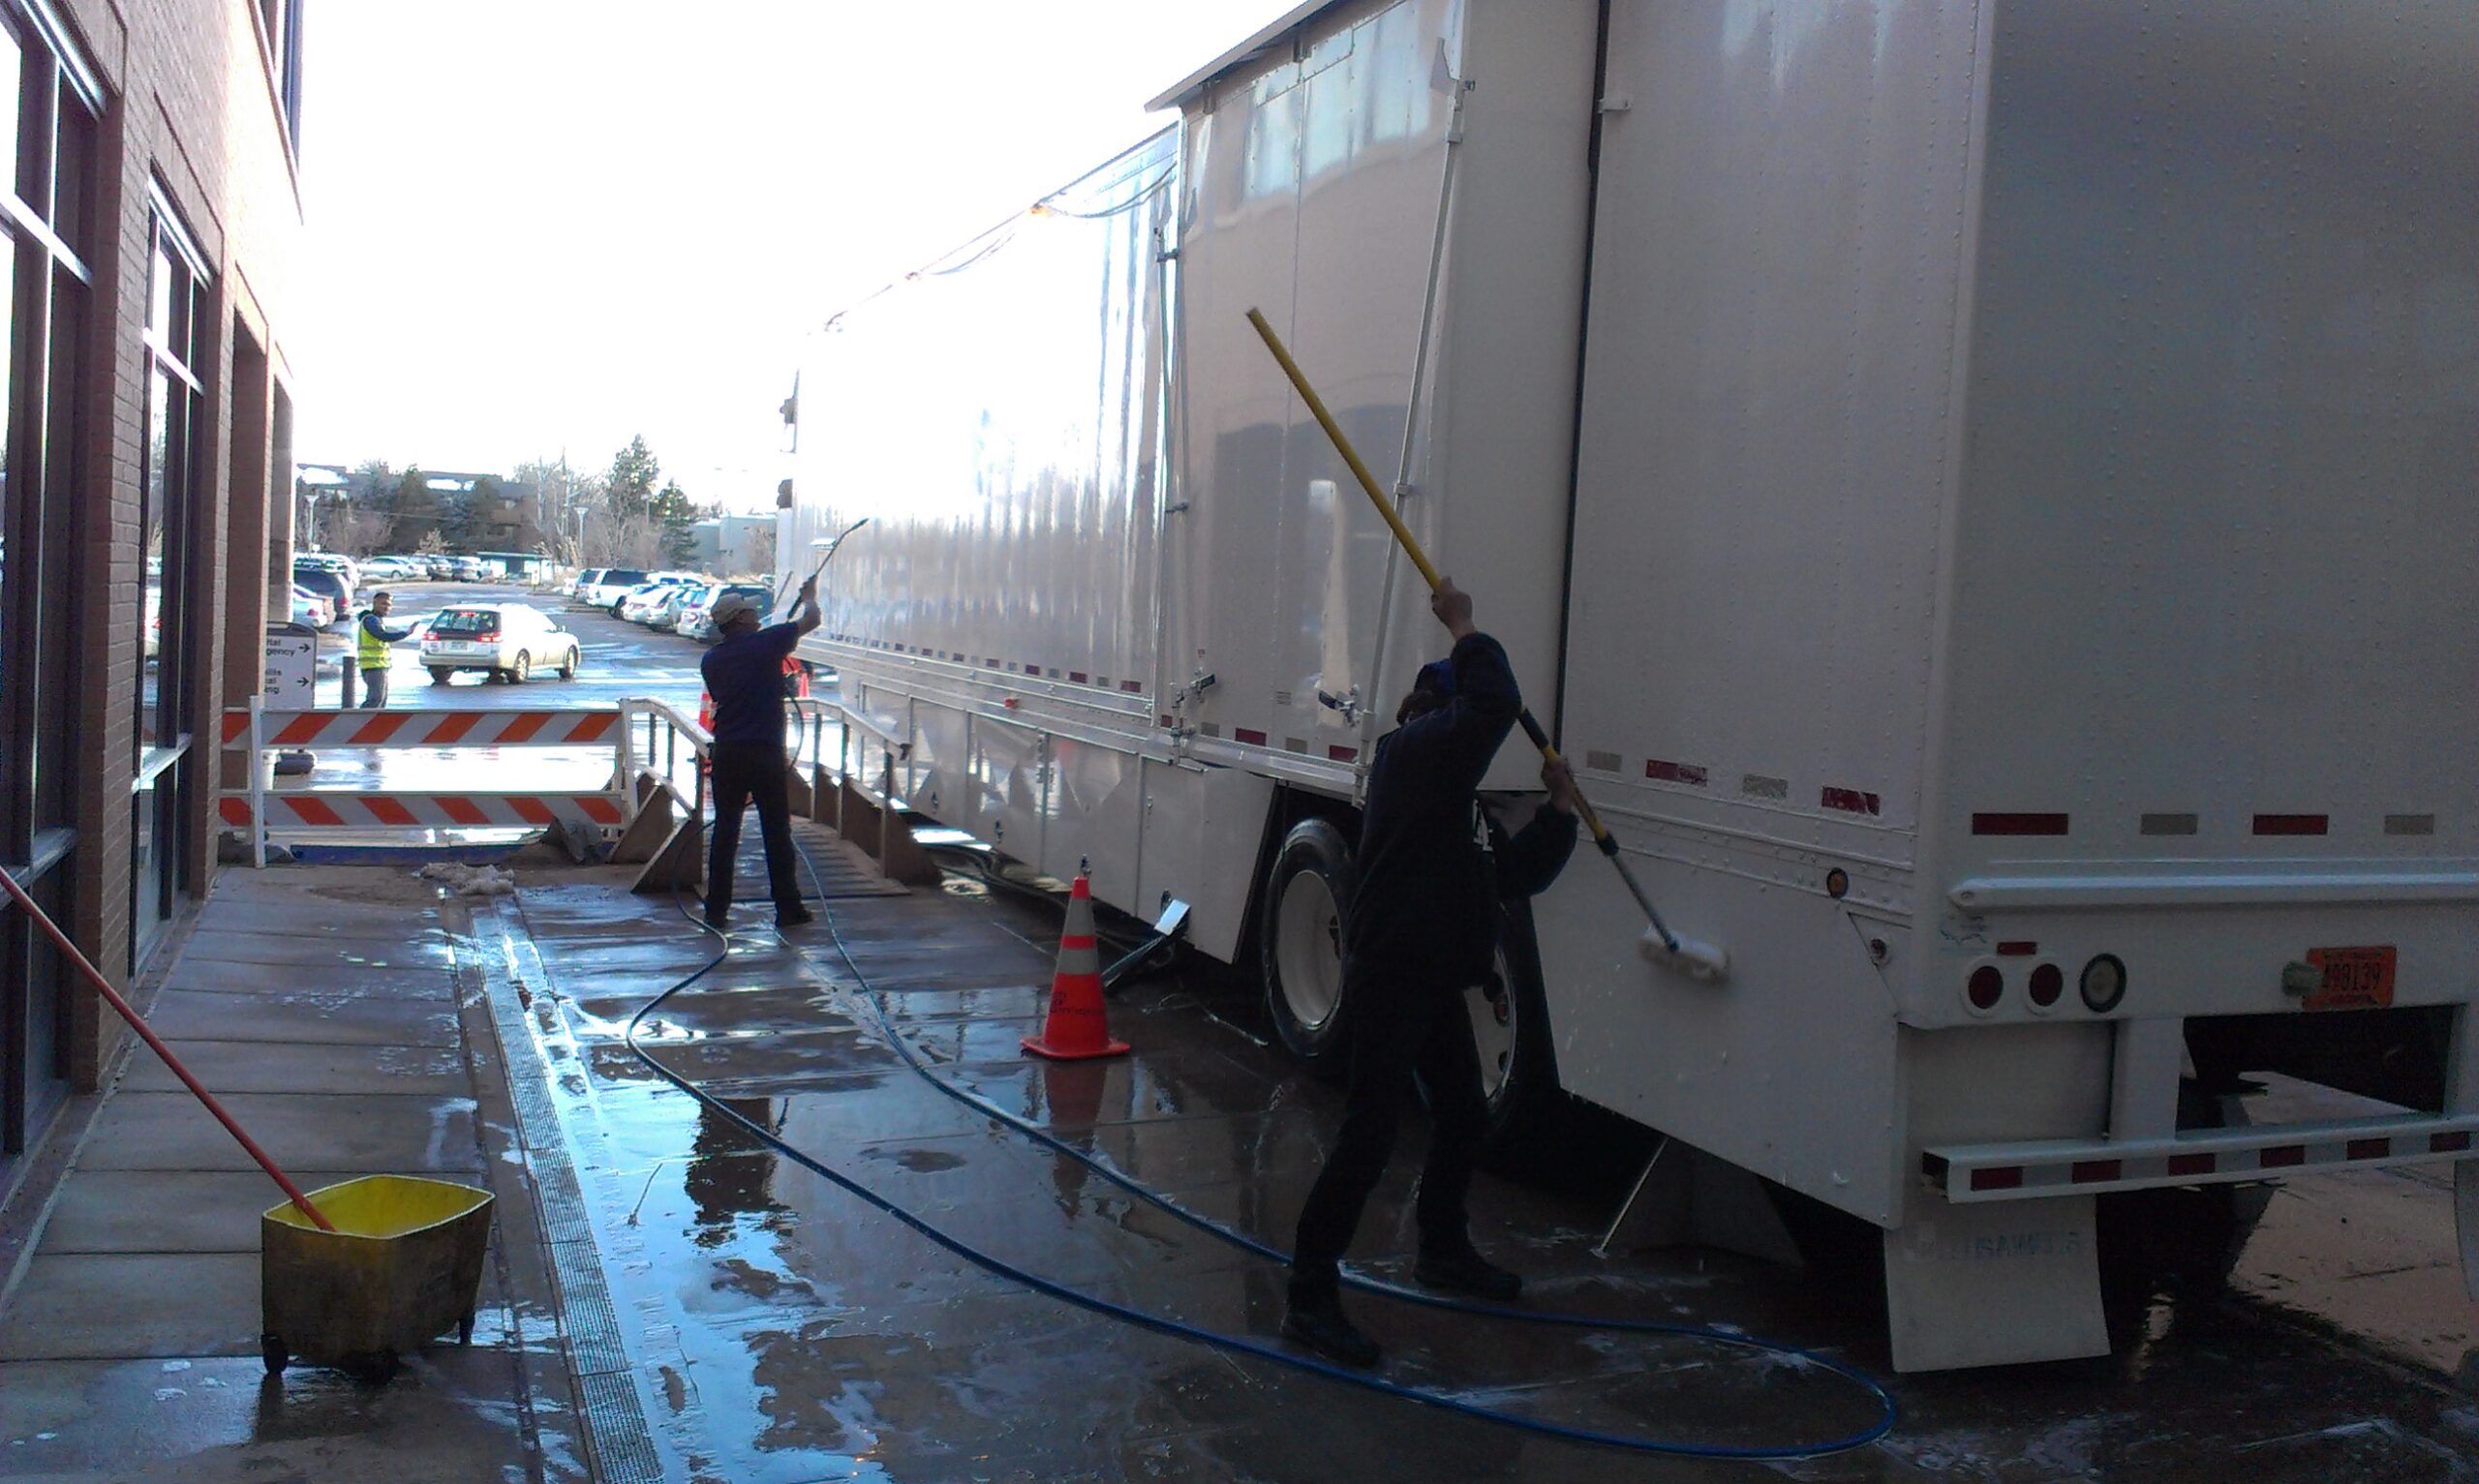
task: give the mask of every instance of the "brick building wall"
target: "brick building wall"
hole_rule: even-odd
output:
[[[141,654],[132,636],[146,575],[140,542],[149,363],[145,335],[154,213],[168,208],[204,259],[191,368],[202,385],[191,439],[188,550],[165,560],[187,559],[183,631],[162,641],[182,646],[182,691],[192,735],[180,879],[192,898],[205,892],[214,867],[215,719],[227,704],[242,704],[257,676],[273,562],[283,561],[290,522],[290,470],[275,464],[273,414],[289,377],[282,324],[301,227],[298,180],[284,96],[283,6],[272,0],[65,0],[58,12],[107,89],[93,164],[93,280],[85,325],[78,448],[78,675],[75,936],[106,973],[122,982],[133,976],[132,803]],[[74,1082],[87,1088],[122,1031],[90,994],[76,995],[71,1044]]]

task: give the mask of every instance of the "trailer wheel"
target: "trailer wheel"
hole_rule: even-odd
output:
[[[1532,1166],[1540,1142],[1548,1137],[1561,1100],[1545,993],[1528,905],[1517,901],[1503,909],[1496,969],[1507,990],[1496,1004],[1480,985],[1464,991],[1480,1063],[1487,1118],[1483,1153],[1484,1162],[1515,1173]]]
[[[1341,1068],[1348,1008],[1344,1000],[1341,951],[1342,904],[1348,901],[1355,877],[1349,842],[1332,821],[1312,817],[1294,826],[1279,847],[1267,881],[1260,954],[1270,1020],[1283,1045],[1314,1069],[1331,1072]]]

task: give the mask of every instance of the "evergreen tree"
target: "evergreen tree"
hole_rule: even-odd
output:
[[[616,454],[605,479],[605,498],[610,514],[619,522],[653,514],[661,473],[659,465],[641,435],[634,436],[628,445]]]
[[[660,527],[664,560],[675,566],[686,566],[693,560],[696,554],[694,528],[697,517],[695,508],[675,481],[666,481],[651,503],[649,512]]]

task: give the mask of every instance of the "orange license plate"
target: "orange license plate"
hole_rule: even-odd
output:
[[[2397,952],[2394,946],[2320,948],[2309,951],[2308,961],[2323,970],[2323,987],[2304,1000],[2305,1008],[2311,1011],[2389,1008],[2394,1002]]]

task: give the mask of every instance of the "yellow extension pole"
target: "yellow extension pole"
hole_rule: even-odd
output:
[[[1443,579],[1261,310],[1250,308],[1246,318],[1434,594]],[[1649,896],[1620,855],[1618,845],[1579,788],[1576,792],[1578,814],[1600,851],[1612,863],[1651,924],[1653,937],[1667,955],[1699,977],[1718,978],[1726,969],[1727,957],[1715,947],[1679,939],[1669,931]],[[1546,761],[1563,761],[1546,733],[1526,708],[1519,722]]]

